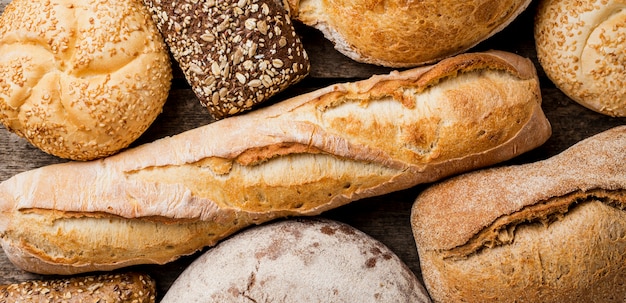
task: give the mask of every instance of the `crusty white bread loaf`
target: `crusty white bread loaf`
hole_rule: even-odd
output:
[[[578,103],[594,111],[611,116],[626,117],[626,0],[585,0],[581,1],[561,0],[541,0],[537,11],[535,23],[535,39],[538,59],[546,74],[562,92]]]
[[[527,0],[471,1],[439,1],[435,0],[409,1],[394,0],[384,1],[365,0],[339,1],[305,0],[287,0],[292,18],[321,31],[327,39],[334,43],[337,50],[355,61],[391,67],[409,67],[427,64],[464,52],[508,26],[515,18],[525,10],[531,1]]]
[[[96,5],[88,1],[64,1],[58,0],[44,1],[14,0],[8,5],[0,18],[0,121],[9,130],[23,137],[35,146],[46,152],[59,157],[76,160],[88,160],[108,156],[126,147],[140,136],[152,123],[161,112],[168,95],[172,76],[171,66],[166,46],[147,10],[139,0],[119,1],[101,1]]]
[[[285,220],[251,228],[226,240],[203,254],[189,265],[169,288],[161,303],[195,302],[216,303],[239,302],[331,302],[338,303],[369,302],[426,303],[431,301],[422,284],[401,259],[385,245],[364,233],[346,224],[334,221],[318,219]]]
[[[387,193],[509,159],[544,143],[551,134],[551,128],[541,109],[541,95],[534,67],[529,60],[510,53],[494,52],[458,55],[434,66],[377,76],[358,82],[332,85],[244,115],[232,117],[131,149],[105,159],[89,162],[71,162],[48,166],[21,173],[0,184],[0,230],[5,251],[12,262],[27,270],[42,273],[68,273],[109,269],[141,263],[165,263],[209,245],[246,226],[286,216],[315,215],[358,199]]]
[[[515,166],[507,166],[471,172],[442,182],[430,187],[418,196],[412,210],[411,220],[425,284],[435,302],[624,302],[626,298],[626,193],[626,126],[620,126],[591,137],[546,160]]]
[[[253,0],[219,1],[210,0],[190,1],[174,0],[170,1],[142,0],[150,11],[170,50],[200,102],[215,119],[222,119],[251,109],[293,84],[298,82],[308,74],[310,67],[308,56],[285,9],[278,0]]]
[[[89,302],[108,303],[154,303],[156,299],[156,283],[149,275],[135,272],[126,273],[111,273],[44,280],[32,280],[14,284],[0,285],[0,302],[5,303],[33,302],[44,303],[85,303]]]

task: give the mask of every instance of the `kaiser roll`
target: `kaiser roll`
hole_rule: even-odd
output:
[[[138,0],[120,1],[63,1],[59,0],[43,1],[15,0],[10,3],[0,18],[0,120],[7,129],[25,138],[35,146],[48,153],[64,158],[76,160],[88,160],[110,155],[127,146],[141,135],[160,113],[168,95],[172,73],[168,54],[162,38],[144,6]]]

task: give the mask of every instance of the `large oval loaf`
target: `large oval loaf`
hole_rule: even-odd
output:
[[[413,1],[393,0],[380,1],[366,0],[286,0],[289,4],[291,17],[321,31],[328,40],[332,42],[339,52],[356,61],[392,67],[408,67],[428,64],[466,51],[505,28],[529,6],[531,0],[490,0],[450,1],[428,0]]]
[[[411,219],[425,283],[434,301],[441,302],[623,302],[626,298],[626,211],[626,126],[620,126],[584,140],[558,155],[535,163],[477,171],[444,181],[425,190],[417,199],[413,207]]]
[[[315,215],[358,199],[380,195],[508,159],[541,145],[550,136],[551,128],[542,111],[539,84],[531,61],[509,53],[495,52],[462,55],[433,66],[380,76],[359,82],[333,85],[241,116],[233,117],[129,150],[109,158],[91,162],[58,164],[21,173],[0,184],[0,229],[4,248],[13,262],[30,271],[46,273],[66,273],[107,269],[142,263],[165,263],[210,245],[246,226],[286,216]]]
[[[410,269],[386,246],[353,227],[340,222],[318,219],[288,220],[251,228],[219,244],[196,259],[174,282],[163,298],[162,303],[193,302],[337,302],[388,302],[425,303],[430,301],[425,289]]]

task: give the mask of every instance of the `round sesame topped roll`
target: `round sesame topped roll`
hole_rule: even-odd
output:
[[[619,117],[626,117],[626,0],[585,0],[581,1],[563,0],[542,0],[538,7],[535,25],[535,38],[538,59],[546,74],[563,93],[578,103],[592,110],[605,115]]]
[[[121,1],[105,0],[64,1],[60,0],[41,1],[15,0],[8,5],[0,18],[0,120],[7,129],[25,138],[35,146],[52,155],[73,160],[89,160],[110,155],[128,146],[147,130],[161,112],[169,92],[172,75],[171,64],[167,48],[152,19],[140,0]]]
[[[222,119],[249,110],[308,75],[310,67],[308,57],[284,7],[274,0],[249,0],[227,1],[204,0],[198,1],[168,1],[144,0],[165,40],[174,58],[178,63],[190,85],[201,103],[215,119]]]

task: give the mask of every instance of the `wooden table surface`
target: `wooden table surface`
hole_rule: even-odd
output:
[[[509,51],[532,59],[537,67],[542,87],[543,108],[553,128],[553,135],[544,145],[501,165],[529,162],[547,158],[558,153],[582,139],[616,126],[626,124],[626,118],[613,118],[593,112],[575,103],[557,89],[546,77],[537,61],[533,38],[533,20],[537,0],[507,28],[471,50],[476,51],[494,49]],[[325,213],[321,216],[350,224],[382,242],[390,248],[421,278],[419,262],[409,223],[410,209],[415,198],[426,185],[422,185],[414,188],[377,197],[361,200]],[[311,73],[307,78],[272,99],[268,103],[275,102],[334,83],[352,81],[367,78],[374,74],[388,73],[392,69],[357,63],[345,57],[333,49],[332,45],[316,30],[295,24],[311,60]],[[175,76],[171,93],[162,113],[144,135],[135,142],[133,146],[171,135],[212,122],[211,118],[196,98],[178,69],[174,65]],[[0,181],[4,181],[17,173],[49,164],[66,161],[44,153],[0,126]],[[161,266],[151,265],[137,266],[130,269],[149,273],[156,279],[160,298],[179,274],[198,254]],[[0,251],[0,284],[19,282],[27,279],[48,278],[19,270],[10,263],[4,254]],[[0,0],[1,11],[10,0]]]

